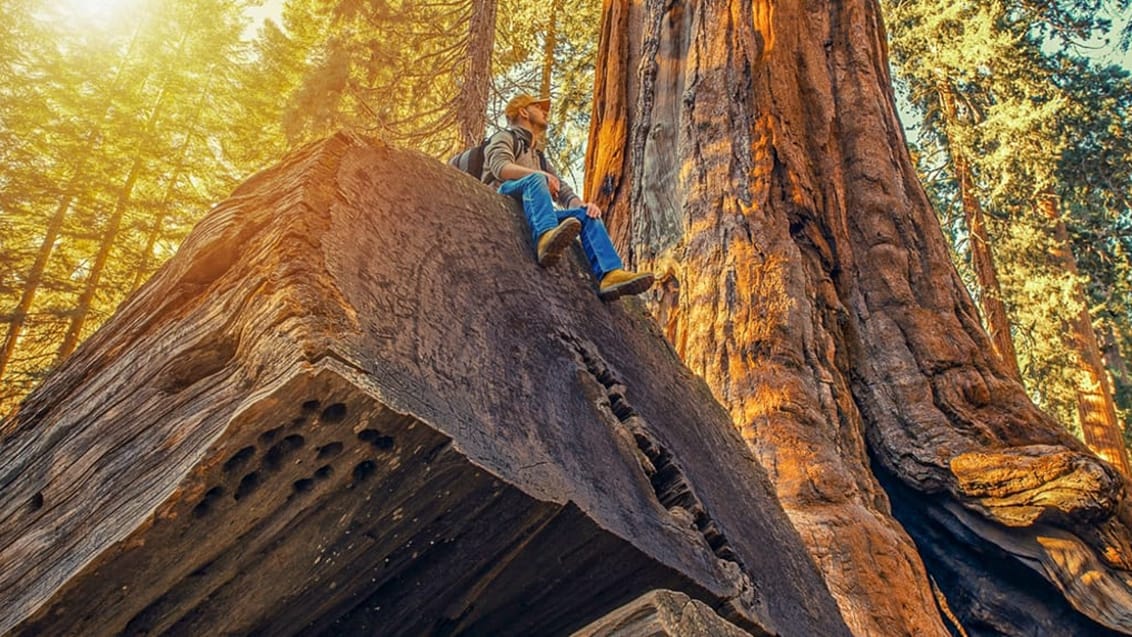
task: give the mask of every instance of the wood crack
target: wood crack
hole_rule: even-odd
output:
[[[593,345],[564,334],[563,339],[573,349],[580,367],[604,388],[614,420],[632,438],[638,450],[637,459],[643,472],[648,480],[658,503],[676,519],[699,534],[710,550],[723,564],[724,570],[737,577],[740,593],[732,602],[737,601],[748,611],[758,603],[758,595],[747,568],[699,496],[676,455],[652,434],[645,419],[635,410],[626,397],[627,387],[598,353]],[[730,609],[720,608],[721,612],[728,613]]]

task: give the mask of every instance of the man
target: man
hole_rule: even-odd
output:
[[[520,94],[509,101],[505,111],[510,127],[494,135],[485,150],[484,181],[502,193],[520,200],[534,240],[539,265],[547,267],[556,263],[562,253],[580,233],[583,249],[595,278],[599,283],[599,296],[607,301],[626,295],[639,294],[652,286],[653,274],[626,271],[601,219],[602,211],[597,205],[585,202],[560,180],[535,147],[535,140],[545,134],[550,107],[549,100],[538,100],[528,94]],[[555,211],[554,200],[563,208]]]

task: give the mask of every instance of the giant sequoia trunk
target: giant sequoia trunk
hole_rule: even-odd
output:
[[[639,598],[594,628],[648,615],[664,626],[688,597],[702,602],[687,616],[713,622],[722,635],[736,632],[717,613],[756,635],[849,635],[844,622],[756,462],[705,385],[680,364],[639,305],[600,302],[578,258],[546,271],[536,266],[517,204],[429,158],[341,135],[307,148],[247,183],[200,222],[177,254],[0,426],[0,634],[36,635],[449,635],[562,635]]]
[[[943,635],[957,621],[968,634],[1103,634],[1110,630],[1132,633],[1129,513],[1120,476],[1035,408],[988,338],[949,259],[944,238],[910,162],[891,92],[883,27],[875,1],[779,3],[762,0],[606,0],[587,168],[586,194],[607,209],[613,235],[634,266],[655,270],[660,280],[650,306],[685,362],[706,379],[770,474],[789,514],[819,565],[851,628],[860,635]]]

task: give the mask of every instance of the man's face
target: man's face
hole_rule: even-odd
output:
[[[523,108],[527,113],[527,117],[533,128],[539,131],[546,130],[547,126],[547,113],[542,108],[540,104],[533,103]]]

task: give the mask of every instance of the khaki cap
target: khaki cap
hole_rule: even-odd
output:
[[[513,121],[518,118],[518,114],[521,109],[533,104],[539,105],[545,113],[549,114],[550,110],[550,99],[538,99],[528,94],[524,93],[514,96],[508,103],[505,109],[505,114],[509,121]]]

